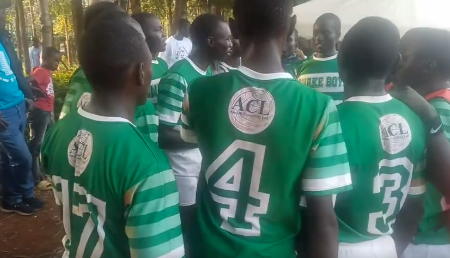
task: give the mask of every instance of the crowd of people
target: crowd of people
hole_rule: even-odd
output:
[[[289,0],[235,0],[232,19],[227,22],[214,14],[202,14],[191,22],[181,19],[173,36],[166,38],[160,19],[153,14],[143,13],[130,16],[115,3],[101,2],[88,6],[84,16],[84,32],[78,47],[80,67],[72,76],[59,121],[52,124],[53,94],[51,71],[56,70],[61,57],[55,48],[43,48],[42,63],[29,78],[32,91],[16,66],[17,58],[0,33],[1,92],[0,97],[0,140],[2,147],[2,211],[28,215],[44,206],[33,194],[33,187],[49,175],[57,204],[61,206],[64,231],[64,257],[122,258],[127,257],[166,258],[303,257],[326,258],[450,258],[450,206],[446,200],[450,200],[450,31],[416,27],[400,37],[398,28],[389,20],[377,17],[363,18],[342,37],[339,17],[330,13],[320,15],[313,27],[313,39],[308,43],[295,32],[296,19]],[[34,134],[29,150],[22,135],[26,121],[24,96],[33,100],[30,118]]]

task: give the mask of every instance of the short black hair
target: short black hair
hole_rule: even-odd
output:
[[[143,12],[141,13],[133,14],[131,17],[137,21],[141,26],[145,26],[143,25],[149,20],[153,19],[157,19],[159,18],[155,15],[150,13],[143,13]]]
[[[179,20],[178,23],[177,29],[181,29],[186,28],[190,25],[190,23],[187,19],[183,19],[183,18]]]
[[[333,24],[333,28],[336,33],[341,33],[341,22],[340,18],[336,15],[332,13],[325,13],[318,18],[315,23],[320,23],[328,21],[332,23]]]
[[[436,62],[437,68],[440,74],[449,78],[450,76],[450,32],[445,30],[432,28],[415,28],[406,32],[406,33],[402,39],[402,42],[413,42],[413,44],[417,46],[417,54],[427,59],[428,60],[432,60]]]
[[[233,10],[238,32],[242,36],[255,39],[265,39],[277,36],[280,30],[288,30],[290,18],[292,11],[292,0],[235,0]]]
[[[361,20],[348,31],[342,42],[338,53],[340,62],[339,65],[347,71],[351,72],[351,79],[385,79],[390,73],[396,64],[398,57],[400,37],[398,28],[390,21],[386,19],[378,17],[369,17]]]
[[[147,57],[141,52],[145,49],[148,49],[144,39],[140,33],[129,25],[126,21],[120,20],[99,20],[91,25],[84,33],[80,41],[79,52],[79,62],[88,80],[94,89],[98,91],[110,90],[123,85],[126,81],[126,77],[127,69],[133,64],[143,63]]]
[[[55,54],[60,54],[60,51],[58,50],[54,47],[45,47],[44,49],[43,47],[42,54],[42,59],[45,60],[46,60],[51,57]]]
[[[190,34],[192,43],[202,47],[205,46],[207,38],[213,35],[218,25],[225,21],[221,17],[216,15],[207,13],[208,14],[203,14],[197,17],[193,22],[190,28]]]
[[[85,30],[90,26],[91,22],[97,18],[97,17],[103,13],[108,12],[124,12],[117,4],[110,2],[106,1],[103,1],[93,4],[86,8],[84,15],[83,25]]]

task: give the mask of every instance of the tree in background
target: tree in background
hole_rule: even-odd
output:
[[[53,39],[52,30],[52,24],[50,16],[49,5],[48,0],[39,0],[40,8],[41,13],[40,18],[42,26],[41,33],[42,31],[42,44],[44,47],[48,47],[52,46]]]
[[[26,29],[26,24],[24,8],[22,0],[16,0],[15,2],[16,8],[19,24],[20,31],[18,34],[20,35],[23,54],[23,61],[25,66],[25,70],[27,74],[30,74],[31,70],[30,58],[29,57],[28,52],[28,48],[29,44],[28,43],[28,39]]]

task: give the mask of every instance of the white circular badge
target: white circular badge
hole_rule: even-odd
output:
[[[87,93],[87,91],[85,94],[84,92],[78,101],[77,104],[77,108],[82,107],[83,107],[90,102],[91,97],[91,93]]]
[[[70,143],[68,147],[67,153],[68,157],[68,161],[71,166],[75,168],[75,176],[79,176],[83,173],[87,166],[90,160],[92,154],[93,146],[93,138],[91,133],[85,130],[79,130],[77,134],[74,138]]]
[[[390,115],[383,116],[380,120],[379,130],[382,141],[382,146],[384,150],[390,154],[396,154],[402,151],[408,147],[411,141],[412,137],[410,127],[406,120],[401,116],[397,114],[388,114]]]
[[[258,134],[265,130],[271,123],[275,115],[275,102],[270,92],[264,89],[253,87],[246,87],[235,93],[230,101],[228,110],[229,118],[234,127],[244,133],[249,134]]]

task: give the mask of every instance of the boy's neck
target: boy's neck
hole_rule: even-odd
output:
[[[177,32],[177,33],[173,36],[176,40],[181,41],[184,39],[184,36]]]
[[[201,51],[201,50],[197,48],[193,48],[190,54],[189,55],[189,59],[199,68],[204,71],[206,71],[209,66],[210,66],[211,62],[210,58],[208,56],[205,51]]]
[[[241,57],[239,56],[232,56],[228,57],[226,61],[224,62],[228,65],[232,67],[237,68],[241,65]]]
[[[101,116],[110,117],[120,117],[128,120],[134,124],[134,115],[136,107],[136,103],[126,98],[122,98],[122,95],[110,93],[98,93],[94,92],[89,103],[83,109],[90,113]]]
[[[365,82],[357,83],[347,83],[344,92],[345,99],[358,96],[382,96],[387,94],[385,90],[385,80],[374,79],[370,79]]]
[[[427,84],[420,87],[413,87],[418,93],[424,97],[432,93],[440,90],[449,88],[450,86],[449,82],[445,81],[435,81],[427,83]]]
[[[273,73],[277,73],[284,72],[281,62],[281,55],[278,42],[275,40],[267,40],[263,41],[258,41],[248,42],[246,49],[242,58],[242,65],[248,68],[257,72],[266,74]]]
[[[334,56],[338,53],[337,52],[336,50],[329,50],[331,51],[322,52],[318,52],[314,53],[314,56],[318,58],[326,58]]]

